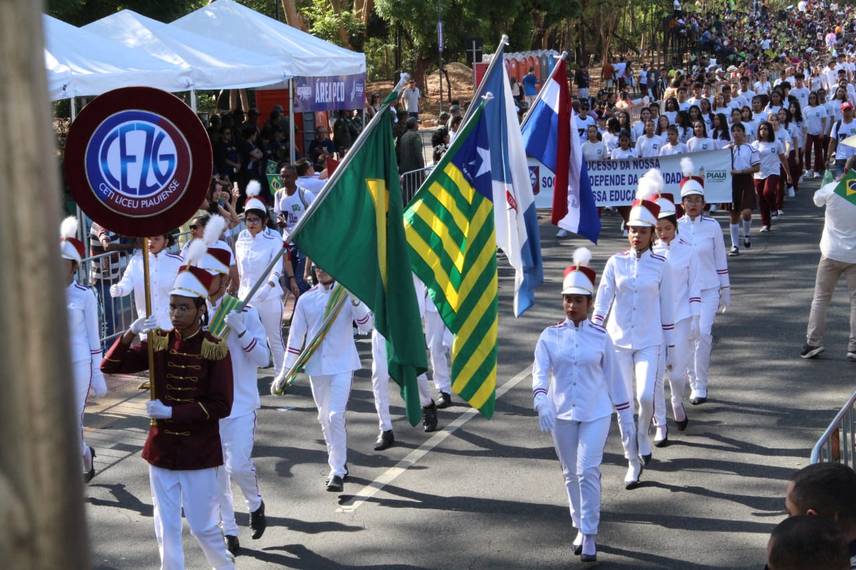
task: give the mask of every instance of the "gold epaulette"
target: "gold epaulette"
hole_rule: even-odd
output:
[[[152,342],[152,350],[155,352],[161,351],[167,349],[169,340],[169,331],[165,331],[161,329],[157,329],[152,332],[151,338]]]
[[[202,342],[200,355],[205,359],[210,360],[221,360],[227,356],[228,352],[228,347],[226,342],[210,333],[205,333],[205,337]]]

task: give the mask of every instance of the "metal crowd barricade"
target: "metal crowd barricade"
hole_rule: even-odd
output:
[[[831,462],[844,464],[856,469],[856,392],[854,392],[832,421],[814,447],[811,454],[811,463]]]
[[[421,169],[405,172],[400,175],[400,182],[403,206],[406,206],[412,199],[419,188],[433,168],[433,166],[429,166]]]

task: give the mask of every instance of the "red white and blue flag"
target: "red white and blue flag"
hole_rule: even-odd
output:
[[[522,138],[527,156],[539,161],[555,173],[552,213],[552,223],[570,232],[577,234],[597,243],[600,231],[600,220],[589,180],[579,137],[574,126],[574,113],[571,104],[566,66],[563,60],[556,68],[536,100],[526,122],[522,127]]]

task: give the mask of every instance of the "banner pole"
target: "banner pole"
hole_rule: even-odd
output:
[[[152,315],[152,309],[150,283],[149,239],[147,236],[143,241],[143,249],[142,254],[143,262],[144,284],[145,310],[147,318]],[[154,371],[153,332],[148,330],[147,337],[147,347],[148,369],[150,399],[153,400],[157,399],[155,390]],[[152,419],[152,424],[156,424],[156,420]]]

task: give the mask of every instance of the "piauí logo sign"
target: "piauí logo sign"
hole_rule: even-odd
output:
[[[145,217],[164,212],[180,200],[187,187],[192,169],[192,157],[187,140],[171,121],[156,113],[135,109],[119,111],[106,118],[95,130],[88,142],[85,153],[85,174],[94,194],[107,208],[117,213],[133,217]]]

